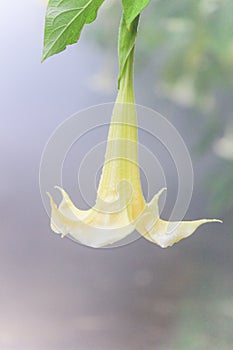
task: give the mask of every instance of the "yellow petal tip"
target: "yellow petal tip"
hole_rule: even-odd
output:
[[[223,221],[219,219],[205,219],[206,223],[211,222],[209,223],[214,222],[223,223]]]

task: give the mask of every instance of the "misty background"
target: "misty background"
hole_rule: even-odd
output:
[[[137,43],[135,92],[137,103],[155,109],[167,118],[177,128],[187,145],[192,157],[195,177],[193,197],[186,218],[217,217],[224,220],[223,225],[211,224],[203,226],[191,237],[168,249],[164,250],[142,239],[118,249],[90,249],[51,233],[48,217],[41,201],[39,186],[39,167],[41,155],[48,138],[57,126],[75,112],[96,104],[114,101],[116,94],[117,65],[116,52],[118,25],[120,18],[120,1],[109,1],[100,12],[97,21],[84,29],[79,43],[70,47],[64,52],[40,63],[46,2],[41,0],[23,0],[15,3],[2,2],[0,16],[1,53],[0,57],[1,77],[0,81],[1,97],[0,158],[1,162],[0,183],[0,350],[103,350],[107,349],[168,350],[232,349],[233,337],[233,218],[233,155],[232,108],[233,72],[232,27],[230,1],[224,0],[178,0],[172,4],[166,0],[152,2],[143,14]],[[176,186],[167,166],[172,201]],[[69,177],[69,168],[67,164],[67,184],[74,176]],[[88,152],[90,146],[87,139],[85,145]],[[69,183],[70,189],[77,184]]]

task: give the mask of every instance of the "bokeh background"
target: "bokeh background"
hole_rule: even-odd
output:
[[[153,0],[142,16],[136,56],[136,98],[138,103],[155,109],[167,117],[177,128],[187,144],[193,160],[195,179],[193,196],[187,218],[206,217],[221,217],[225,223],[205,225],[190,238],[169,249],[164,250],[142,239],[122,248],[95,250],[80,246],[67,239],[61,239],[50,231],[48,217],[41,202],[38,177],[40,158],[47,140],[55,128],[66,118],[80,109],[96,104],[113,101],[116,95],[117,62],[116,55],[118,25],[120,18],[120,1],[107,0],[96,22],[86,27],[79,43],[42,64],[40,62],[46,1],[38,0],[22,0],[13,4],[7,1],[1,2],[0,21],[1,51],[0,60],[1,117],[0,140],[1,171],[0,176],[0,345],[0,350],[109,350],[171,350],[232,349],[233,336],[233,142],[232,99],[233,85],[232,0]],[[170,181],[171,190],[177,184]]]

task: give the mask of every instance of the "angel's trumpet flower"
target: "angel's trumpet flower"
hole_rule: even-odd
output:
[[[156,194],[150,203],[146,203],[141,188],[138,160],[138,136],[136,110],[134,101],[133,80],[133,68],[134,46],[127,59],[121,81],[117,98],[114,107],[109,132],[104,164],[98,189],[96,203],[94,207],[86,211],[77,209],[67,194],[62,188],[58,187],[63,197],[58,208],[49,194],[52,211],[51,216],[51,227],[54,232],[60,233],[63,237],[67,235],[71,238],[91,247],[100,247],[108,245],[123,239],[136,229],[143,237],[163,247],[171,246],[182,239],[189,236],[201,225],[207,222],[220,221],[213,219],[206,219],[191,221],[175,222],[171,223],[160,219],[158,205],[159,197],[163,190]]]

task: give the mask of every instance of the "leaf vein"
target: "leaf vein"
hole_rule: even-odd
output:
[[[60,38],[61,38],[64,33],[72,24],[80,15],[84,10],[88,8],[88,7],[92,2],[94,0],[90,0],[82,9],[82,10],[78,12],[76,16],[74,16],[74,18],[69,22],[68,23],[61,32],[56,39],[52,44],[47,51],[47,53],[51,51],[51,50],[55,45]]]
[[[77,8],[73,8],[65,10],[57,14],[55,14],[57,15],[53,17],[52,22],[52,26],[54,22],[54,21],[61,16],[66,13],[72,12],[73,11],[82,10],[83,8],[84,7],[81,7]],[[79,14],[78,12],[77,16]]]

